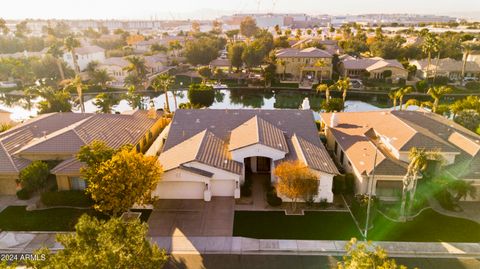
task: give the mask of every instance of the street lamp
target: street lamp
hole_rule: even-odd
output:
[[[375,176],[375,172],[377,160],[378,149],[379,148],[375,147],[375,153],[373,166],[372,175],[371,179],[367,182],[368,194],[367,211],[365,227],[364,235],[364,239],[367,240],[369,224],[370,215],[371,207],[371,202],[372,190]]]

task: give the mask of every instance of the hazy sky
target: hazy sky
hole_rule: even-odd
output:
[[[122,19],[137,19],[142,18],[146,19],[154,17],[165,19],[210,19],[225,14],[249,12],[296,12],[312,14],[335,14],[384,13],[413,13],[442,15],[449,14],[476,17],[480,16],[480,0],[348,0],[205,0],[65,0],[0,0],[0,17],[11,19],[18,18],[53,18],[82,19],[86,18],[99,19],[115,18]]]

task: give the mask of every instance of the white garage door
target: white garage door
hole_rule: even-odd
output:
[[[234,196],[235,182],[235,180],[211,180],[211,190],[212,196],[230,196],[228,197]]]
[[[161,199],[203,199],[204,197],[205,184],[202,182],[171,182],[165,181],[159,183],[156,189],[155,194],[157,196]]]

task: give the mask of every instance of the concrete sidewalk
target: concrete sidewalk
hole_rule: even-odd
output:
[[[341,255],[345,254],[344,248],[347,241],[307,240],[287,240],[265,239],[256,239],[241,237],[196,237],[175,236],[171,237],[151,237],[152,241],[156,243],[160,247],[166,249],[168,253],[175,254],[233,254],[290,255]],[[480,243],[428,243],[406,242],[373,242],[388,251],[389,256],[396,257],[470,257],[480,258]],[[0,252],[31,252],[41,247],[45,246],[55,250],[61,249],[61,245],[55,241],[56,233],[40,232],[31,233],[25,232],[2,232],[0,235]]]

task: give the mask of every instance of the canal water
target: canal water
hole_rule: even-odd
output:
[[[295,109],[302,108],[306,98],[310,107],[315,113],[317,119],[320,108],[320,104],[324,100],[324,96],[313,92],[286,90],[241,89],[240,89],[227,89],[223,90],[217,90],[215,96],[215,102],[209,107],[213,109],[242,109],[246,108],[265,109]],[[39,102],[39,98],[31,100],[28,102],[23,98],[16,96],[3,96],[0,100],[0,109],[6,110],[12,112],[12,119],[16,121],[21,121],[37,115],[38,111],[35,104]],[[355,95],[355,93],[349,93],[346,103],[345,111],[366,111],[377,110],[383,108],[388,108],[390,104],[387,96],[375,96]],[[143,94],[143,103],[146,108],[153,101],[155,108],[160,109],[164,108],[165,102],[165,95],[162,93],[156,93],[152,92]],[[85,94],[85,106],[86,112],[91,113],[97,112],[100,109],[94,105],[94,95]],[[118,104],[113,107],[113,111],[120,113],[131,109],[127,101],[123,98]],[[177,104],[188,102],[186,91],[176,91]],[[172,92],[169,92],[169,101],[171,109],[174,110],[174,98]],[[74,108],[74,112],[78,112],[80,108]],[[340,95],[336,91],[333,95]]]

